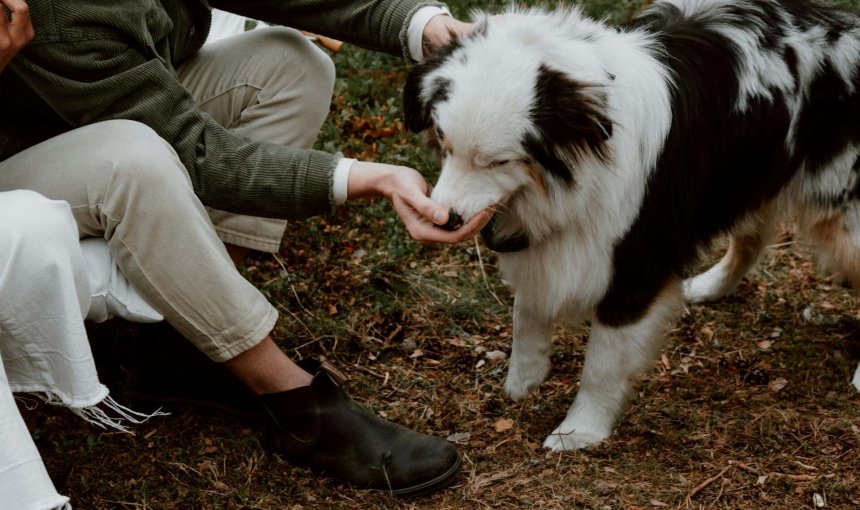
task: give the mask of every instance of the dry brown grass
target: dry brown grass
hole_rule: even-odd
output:
[[[553,373],[537,394],[519,404],[508,401],[500,390],[507,362],[487,360],[487,351],[509,352],[510,330],[507,303],[511,302],[492,265],[484,268],[503,307],[488,292],[478,301],[470,292],[485,285],[478,263],[468,249],[418,250],[415,256],[428,256],[427,265],[390,269],[363,266],[331,236],[318,237],[320,245],[308,246],[308,257],[283,252],[285,268],[299,272],[302,264],[326,276],[313,285],[285,285],[282,294],[271,289],[281,265],[263,256],[258,262],[260,285],[293,314],[286,314],[278,330],[296,355],[331,358],[351,376],[350,391],[378,414],[421,431],[448,438],[457,433],[465,467],[452,488],[424,499],[400,501],[382,493],[357,491],[290,465],[260,450],[253,426],[186,411],[142,425],[135,436],[96,432],[60,410],[43,417],[38,440],[59,489],[71,495],[80,508],[473,508],[820,508],[853,508],[860,500],[860,398],[848,385],[860,352],[857,299],[836,282],[818,273],[786,233],[759,270],[732,297],[711,306],[693,306],[677,325],[661,358],[639,387],[639,393],[616,432],[605,445],[586,451],[550,455],[540,447],[543,439],[563,417],[575,393],[587,328],[557,329]],[[379,292],[388,297],[383,308],[369,298]],[[337,332],[325,332],[332,322],[340,325]]]

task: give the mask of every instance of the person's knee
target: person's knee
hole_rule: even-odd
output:
[[[323,97],[327,104],[330,103],[334,87],[336,75],[336,69],[333,61],[328,54],[315,44],[305,39],[307,44],[307,57],[309,64],[309,69],[313,70],[313,79],[315,87],[319,94]]]
[[[313,105],[325,116],[328,112],[333,93],[336,75],[335,65],[330,57],[314,43],[303,37],[304,41],[303,50],[307,62],[306,81],[307,85],[304,90],[304,94]]]
[[[24,235],[40,237],[58,232],[65,232],[71,229],[77,234],[76,227],[67,202],[49,199],[34,191],[28,190],[14,190],[0,193],[0,215],[3,219],[0,223],[0,228],[7,232],[13,230],[20,232]]]
[[[40,211],[43,209],[51,209],[55,202],[49,199],[37,192],[25,189],[19,189],[0,193],[0,215],[6,220],[24,218],[32,215],[26,211]],[[2,221],[0,225],[7,223],[9,221]]]
[[[282,74],[280,86],[297,88],[301,91],[303,100],[314,105],[322,103],[326,112],[330,103],[335,81],[335,67],[333,61],[326,53],[299,31],[285,27],[272,27],[256,31],[252,35],[256,38],[255,44],[261,52],[266,52],[265,57],[269,62],[285,65],[278,71]]]
[[[162,138],[151,128],[141,123],[127,120],[110,121],[109,137],[107,143],[116,148],[113,165],[114,177],[118,182],[142,190],[168,190],[177,186],[181,187],[189,185],[189,179],[185,168],[172,146]]]
[[[0,223],[0,244],[6,249],[13,249],[26,258],[54,252],[52,246],[70,247],[78,242],[78,231],[68,203],[49,199],[33,191],[25,190],[17,190],[8,192],[0,193],[0,215],[3,219]]]

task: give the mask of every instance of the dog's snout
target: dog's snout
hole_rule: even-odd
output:
[[[451,231],[457,230],[459,228],[464,224],[462,217],[452,209],[450,209],[448,221],[444,224],[438,227]]]

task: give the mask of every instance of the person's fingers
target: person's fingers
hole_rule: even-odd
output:
[[[458,36],[466,36],[472,33],[472,32],[476,27],[475,23],[465,22],[458,20],[454,20],[457,22],[453,24],[452,28]]]
[[[444,225],[448,220],[448,211],[444,208],[426,196],[426,183],[424,193],[410,192],[404,193],[403,198],[407,205],[416,211],[428,221],[440,225]]]
[[[453,236],[450,241],[456,243],[472,238],[486,226],[492,218],[494,211],[491,207],[482,211],[477,214],[457,230],[450,232]]]
[[[415,240],[426,243],[440,243],[455,244],[474,237],[489,221],[493,214],[492,209],[487,209],[477,214],[461,227],[454,231],[445,230],[438,227],[420,217],[415,218],[419,221],[410,222],[407,226],[411,235]]]
[[[2,0],[12,13],[11,23],[8,24],[10,32],[12,36],[13,43],[20,45],[21,48],[33,38],[33,25],[30,21],[30,8],[24,0]]]
[[[8,27],[9,21],[6,12],[1,7],[6,4],[8,0],[0,0],[0,13],[3,13],[0,16],[0,49],[4,49],[7,47],[10,40],[9,25]]]
[[[11,47],[19,49],[31,41],[34,35],[34,30],[31,22],[28,4],[23,0],[0,0],[0,2],[11,10],[11,20],[5,16],[0,16],[0,23],[4,24],[10,40]]]

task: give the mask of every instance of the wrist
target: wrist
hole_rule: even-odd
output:
[[[347,199],[354,199],[384,196],[388,198],[391,194],[391,182],[393,174],[392,167],[384,164],[357,161],[352,164],[349,174],[347,189]]]

